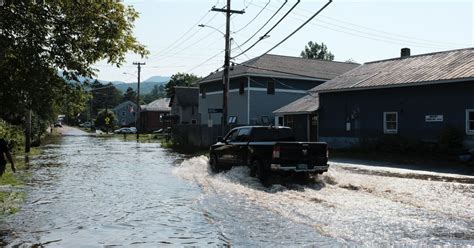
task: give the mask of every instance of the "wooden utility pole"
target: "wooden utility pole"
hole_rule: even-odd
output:
[[[26,121],[25,139],[25,153],[29,153],[30,152],[31,144],[31,137],[32,119],[32,111],[29,109],[28,109],[26,114],[26,118],[25,123]]]
[[[225,44],[225,50],[224,67],[223,90],[223,107],[222,120],[221,122],[223,135],[225,135],[227,131],[227,127],[228,103],[228,93],[230,77],[229,72],[230,74],[230,58],[231,54],[230,45],[230,18],[232,14],[244,14],[245,12],[243,11],[231,10],[231,0],[227,0],[227,4],[226,8],[218,8],[212,7],[212,11],[222,12],[226,13],[226,21]]]
[[[138,78],[137,83],[137,98],[136,103],[137,107],[136,118],[136,122],[135,122],[137,130],[136,137],[138,143],[139,139],[139,132],[141,131],[140,122],[140,79],[141,69],[141,65],[145,65],[145,63],[138,62],[134,62],[133,65],[137,65],[138,72],[137,77]]]

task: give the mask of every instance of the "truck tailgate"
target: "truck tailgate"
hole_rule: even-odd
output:
[[[273,157],[273,163],[277,163],[283,166],[286,164],[290,165],[299,164],[305,164],[318,166],[319,165],[326,165],[328,160],[327,159],[327,143],[311,142],[278,142],[274,145],[279,148],[279,157]]]

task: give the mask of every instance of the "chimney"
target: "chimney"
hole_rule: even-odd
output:
[[[401,51],[401,58],[405,58],[410,57],[410,48],[402,48]]]

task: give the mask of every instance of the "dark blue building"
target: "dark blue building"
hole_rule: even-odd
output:
[[[328,142],[331,146],[337,148],[353,146],[360,143],[362,139],[376,139],[386,135],[398,135],[428,142],[437,142],[443,128],[452,127],[462,130],[465,135],[465,146],[474,147],[474,48],[464,49],[410,56],[410,49],[402,49],[402,57],[366,63],[311,90],[319,94],[319,140]]]

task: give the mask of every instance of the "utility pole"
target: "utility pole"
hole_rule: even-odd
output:
[[[211,10],[213,11],[226,13],[226,22],[225,45],[225,50],[224,67],[223,90],[223,106],[222,121],[221,120],[223,136],[227,133],[227,128],[228,102],[228,93],[230,77],[230,57],[231,53],[230,46],[230,18],[232,14],[244,14],[244,11],[231,10],[231,0],[227,0],[227,4],[226,8],[217,8],[213,7]]]
[[[136,103],[137,107],[136,118],[136,122],[135,122],[137,130],[136,137],[138,143],[139,139],[139,132],[141,131],[140,124],[140,79],[141,69],[141,65],[145,65],[145,63],[138,62],[134,62],[133,65],[137,65],[138,72],[137,77],[138,77],[137,84],[137,98]]]
[[[30,152],[31,144],[31,137],[32,119],[32,111],[29,109],[28,108],[26,115],[26,121],[25,140],[25,153],[29,153]]]

